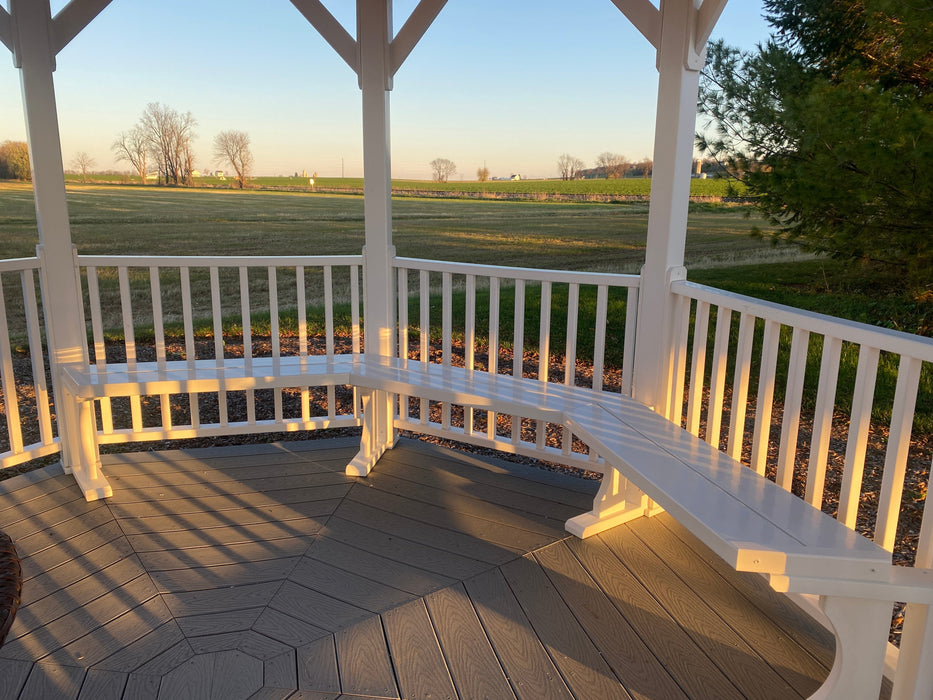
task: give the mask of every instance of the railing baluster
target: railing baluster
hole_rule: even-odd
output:
[[[252,372],[253,358],[251,323],[251,308],[250,301],[248,268],[242,265],[239,269],[239,278],[241,313],[244,365],[247,372]],[[255,390],[249,389],[246,393],[247,423],[252,426],[256,424],[255,405]]]
[[[279,308],[277,284],[277,268],[271,265],[268,269],[268,290],[270,313],[270,337],[273,366],[273,373],[278,374],[280,365],[281,349],[279,326]],[[277,388],[273,390],[274,417],[275,423],[281,423],[283,414],[282,397],[282,390]]]
[[[822,507],[829,447],[837,386],[842,342],[839,338],[824,336],[819,383],[814,415],[810,454],[808,461],[805,500],[816,508]]]
[[[33,375],[33,382],[40,435],[40,440],[43,445],[53,444],[53,437],[49,399],[41,332],[39,322],[39,309],[36,295],[34,274],[31,269],[22,271],[21,276],[25,317],[27,325],[27,337]],[[0,305],[4,300],[0,299]]]
[[[837,518],[849,527],[855,528],[861,488],[877,371],[879,352],[877,348],[863,345],[860,349],[851,415],[850,419],[838,513]]]
[[[776,483],[788,491],[792,490],[799,430],[800,415],[808,350],[809,332],[800,328],[795,328],[793,332],[787,383],[785,394],[780,443],[778,457]]]
[[[687,345],[689,334],[689,319],[692,303],[690,299],[683,297],[677,297],[673,313],[674,324],[673,333],[673,344],[670,395],[667,418],[679,426],[683,425],[684,415],[684,393],[686,389]],[[631,396],[631,385],[627,389],[623,389],[623,395]],[[625,357],[630,357],[628,348]],[[626,331],[627,337],[629,332],[628,327]]]
[[[106,349],[103,332],[102,313],[102,307],[100,295],[97,268],[89,266],[86,270],[86,274],[88,286],[89,304],[92,322],[92,333],[96,366],[102,370],[107,367]],[[102,398],[99,402],[101,414],[102,431],[106,434],[113,434],[112,404],[110,398]]]
[[[498,277],[489,277],[489,290],[490,294],[488,332],[488,372],[493,375],[498,374],[499,351],[499,324],[500,302],[500,281]],[[487,436],[491,441],[497,437],[497,419],[495,411],[487,411]]]
[[[154,337],[157,367],[163,371],[167,368],[167,363],[161,291],[160,268],[154,265],[149,267],[150,289],[152,309]],[[171,431],[172,425],[170,395],[162,394],[159,398],[160,406],[161,426],[164,431]]]
[[[419,313],[420,347],[420,358],[422,363],[428,363],[430,358],[430,299],[429,272],[421,269],[419,277]],[[420,423],[426,426],[429,421],[429,401],[425,398],[420,399]]]
[[[519,378],[523,376],[524,332],[524,302],[525,282],[521,279],[516,279],[514,291],[513,353],[513,362],[512,375]],[[513,445],[518,445],[521,440],[521,417],[513,414],[510,418],[511,424],[511,437]]]
[[[602,391],[604,378],[608,306],[608,286],[600,284],[597,288],[597,296],[594,335],[593,366],[592,388],[594,392]]]
[[[296,281],[296,298],[299,339],[299,357],[306,360],[308,353],[307,297],[306,293],[305,270],[304,265],[297,265],[295,269]],[[306,423],[311,420],[310,411],[310,388],[305,386],[300,388],[300,406],[302,421]]]
[[[452,343],[452,276],[450,272],[443,272],[442,277],[442,366],[451,366]],[[442,418],[441,422],[443,430],[449,430],[451,425],[451,405],[445,401],[442,405]]]
[[[624,341],[622,376],[621,390],[623,395],[631,396],[633,388],[634,362],[637,317],[639,300],[639,288],[634,286],[627,289],[626,318],[623,343]]]
[[[408,270],[400,266],[397,271],[398,307],[398,357],[408,360],[409,346],[409,311]],[[402,420],[409,420],[409,396],[399,395],[399,415]]]
[[[223,368],[225,358],[219,278],[219,271],[217,266],[210,266],[209,271],[211,302],[212,325],[214,338],[214,350],[216,367]],[[226,391],[220,388],[217,393],[217,399],[220,425],[225,426],[229,425]]]
[[[538,380],[546,383],[549,378],[550,340],[550,329],[552,286],[549,281],[541,282],[540,310]],[[544,449],[546,436],[546,422],[538,420],[536,424],[536,447],[540,450]]]
[[[904,480],[906,475],[906,467],[922,364],[920,360],[902,355],[900,360],[884,466],[874,541],[891,552],[894,547],[899,511],[899,505],[902,501]]]
[[[180,270],[183,315],[186,355],[186,361],[189,369],[193,371],[197,359],[194,339],[190,273],[190,267],[182,266]],[[193,392],[189,396],[189,405],[192,428],[196,429],[200,428],[200,416],[198,394]]]
[[[351,310],[351,332],[352,352],[359,355],[361,346],[360,339],[360,300],[359,277],[359,266],[355,264],[350,266]],[[360,393],[355,386],[353,389],[353,414],[355,418],[359,419],[362,414]]]
[[[705,302],[697,302],[694,326],[693,344],[686,428],[692,434],[699,435],[699,431],[705,375],[705,366],[709,321],[710,305]]]
[[[127,366],[130,371],[135,371],[137,364],[136,346],[135,342],[131,293],[128,276],[128,268],[121,265],[118,269],[118,274],[124,334],[125,355]],[[141,432],[142,426],[141,400],[139,396],[131,396],[130,400],[132,428],[134,432]]]
[[[716,329],[711,367],[710,393],[707,412],[707,418],[706,441],[715,447],[719,447],[720,440],[725,386],[730,334],[733,313],[731,309],[720,306],[717,311]]]
[[[765,319],[763,335],[753,438],[750,466],[761,475],[765,475],[770,439],[771,421],[780,335],[780,323]]]
[[[328,358],[334,358],[334,302],[332,266],[326,265],[324,269],[324,296],[325,318],[325,351]],[[332,420],[336,417],[336,398],[335,387],[331,385],[326,388],[328,417]]]
[[[567,334],[565,352],[565,369],[564,384],[571,387],[575,385],[576,363],[576,352],[578,328],[579,306],[579,284],[571,283],[568,290],[567,329]],[[573,439],[571,431],[565,426],[562,431],[561,448],[563,454],[570,455]]]
[[[747,313],[740,313],[738,342],[736,349],[736,361],[733,376],[733,393],[729,432],[728,437],[728,454],[737,461],[741,460],[742,449],[744,440],[751,360],[755,323],[755,317]]]
[[[24,448],[18,398],[13,370],[12,357],[9,335],[9,330],[2,279],[0,275],[0,387],[2,387],[10,446],[13,454],[20,454]]]
[[[475,275],[467,273],[465,282],[466,288],[464,339],[464,365],[467,371],[473,372],[475,361],[475,325],[476,307],[476,288]],[[473,435],[473,407],[464,406],[464,433],[468,436]]]

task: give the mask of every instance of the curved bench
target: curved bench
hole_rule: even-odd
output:
[[[241,360],[167,363],[163,368],[141,364],[131,371],[123,366],[65,368],[66,410],[77,410],[82,436],[68,444],[72,470],[90,500],[111,494],[97,454],[94,400],[107,397],[348,384],[363,391],[363,434],[360,451],[347,467],[347,474],[364,478],[393,442],[394,394],[416,397],[563,425],[598,452],[604,461],[602,484],[591,511],[567,521],[567,531],[583,538],[632,519],[652,514],[660,505],[735,569],[763,574],[777,591],[817,594],[837,636],[836,659],[828,681],[813,698],[877,697],[894,600],[933,603],[932,571],[891,566],[891,553],[628,397],[564,385],[409,360],[362,355],[343,356],[252,360],[249,367]]]

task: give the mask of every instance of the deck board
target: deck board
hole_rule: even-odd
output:
[[[760,578],[736,574],[666,515],[625,525],[584,542],[565,535],[562,522],[590,506],[596,483],[404,440],[381,460],[369,479],[346,478],[341,469],[357,450],[354,439],[110,455],[102,467],[116,485],[114,498],[87,504],[70,478],[53,466],[0,483],[0,521],[15,533],[25,575],[23,606],[6,644],[0,650],[0,700],[27,698],[357,698],[439,697],[462,698],[796,698],[819,685],[833,659],[832,636],[787,599],[767,589]]]

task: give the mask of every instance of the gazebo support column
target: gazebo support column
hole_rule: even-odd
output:
[[[16,29],[14,61],[20,71],[40,244],[38,249],[42,262],[43,297],[53,384],[57,405],[57,426],[62,445],[62,461],[66,471],[73,471],[84,492],[100,498],[110,495],[108,489],[100,486],[96,477],[96,465],[81,465],[76,440],[80,440],[76,424],[78,408],[68,405],[61,389],[60,374],[62,365],[87,362],[85,332],[82,321],[80,284],[70,231],[53,77],[55,55],[49,0],[11,0],[11,13]]]
[[[391,38],[392,0],[357,0],[357,18],[363,112],[364,209],[365,227],[364,272],[364,350],[367,355],[394,356],[396,346],[394,277],[392,271],[395,252],[392,241],[391,189],[390,107],[391,72],[389,47]],[[380,457],[395,441],[393,395],[378,391],[364,397],[364,433],[360,451],[347,468],[347,474],[355,476],[365,476]]]
[[[671,280],[684,277],[683,268],[692,162],[693,156],[699,76],[702,58],[695,53],[695,27],[698,16],[691,0],[667,0],[661,3],[661,33],[658,53],[659,81],[651,198],[649,214],[646,259],[643,269],[635,353],[634,396],[657,412],[670,417],[670,379],[674,349],[672,345],[672,330],[674,299],[669,290]]]

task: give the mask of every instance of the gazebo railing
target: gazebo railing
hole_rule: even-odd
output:
[[[399,356],[426,362],[464,366],[473,370],[529,377],[587,387],[595,391],[631,394],[636,319],[640,278],[635,275],[604,274],[479,265],[406,258],[396,259],[399,328],[409,330],[399,334]],[[400,397],[398,426],[508,452],[553,460],[586,468],[599,458],[562,428],[510,415]]]
[[[826,511],[894,553],[895,564],[925,570],[933,569],[933,515],[924,512],[930,460],[929,448],[911,437],[916,423],[928,434],[933,383],[933,340],[770,303],[681,280],[672,284],[677,300],[670,418],[816,507]],[[901,651],[895,682],[903,688],[914,687],[924,635],[930,637],[929,606],[906,601]],[[922,403],[922,418],[917,415],[918,398]]]
[[[38,258],[0,260],[0,415],[5,426],[5,445],[0,451],[0,468],[10,467],[38,458],[55,454],[59,451],[59,443],[50,403],[50,388],[48,384],[46,362],[48,351],[43,332],[43,317],[39,275],[40,262]]]

